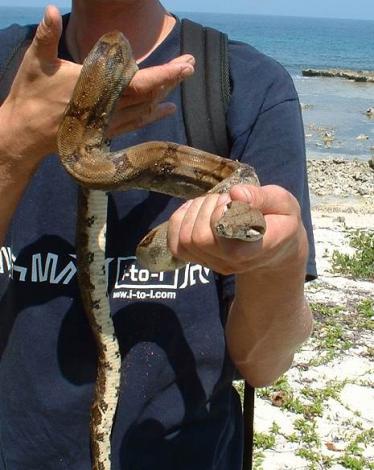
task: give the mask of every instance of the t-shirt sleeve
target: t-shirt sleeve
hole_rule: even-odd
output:
[[[307,280],[314,279],[316,275],[315,255],[306,167],[304,130],[299,100],[292,79],[284,68],[278,63],[247,45],[240,43],[230,43],[230,69],[232,93],[227,118],[229,136],[231,140],[231,157],[251,165],[255,168],[262,185],[274,184],[281,186],[291,192],[298,200],[301,208],[303,222],[307,231],[309,243],[309,256],[307,268]],[[234,293],[234,276],[229,276],[224,279],[224,297],[231,297]]]

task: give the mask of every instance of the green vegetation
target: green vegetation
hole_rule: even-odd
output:
[[[374,330],[374,299],[366,299],[362,301],[357,305],[357,312],[359,317],[358,319],[359,327],[369,330]]]
[[[373,468],[373,466],[362,458],[357,458],[350,455],[344,454],[344,456],[338,460],[338,463],[342,465],[344,467],[348,469],[356,470],[371,469]]]
[[[330,362],[340,353],[347,350],[352,346],[352,342],[349,336],[351,333],[351,328],[345,328],[346,321],[351,321],[344,314],[344,308],[340,306],[315,303],[311,303],[310,307],[313,313],[315,320],[313,338],[316,343],[316,348],[322,352],[317,358],[311,361],[309,365],[316,366]]]
[[[270,433],[254,432],[254,446],[253,465],[254,469],[259,470],[262,468],[262,464],[264,456],[263,452],[264,450],[273,448],[275,445],[277,436],[281,434],[279,424],[278,426],[274,421],[269,432]]]
[[[351,233],[348,236],[351,247],[355,248],[355,253],[351,255],[341,253],[336,249],[332,254],[332,267],[334,272],[350,276],[357,279],[374,279],[374,231],[366,231],[358,230]]]
[[[354,438],[349,443],[346,448],[344,455],[338,461],[341,465],[347,468],[354,470],[368,469],[373,470],[374,468],[374,462],[368,462],[363,455],[365,448],[369,447],[374,445],[374,429],[370,429],[360,433]]]
[[[354,470],[361,470],[363,469],[374,470],[374,463],[369,461],[363,456],[364,450],[370,446],[374,446],[374,429],[368,429],[370,430],[363,431],[351,440],[348,444],[342,457],[337,460],[337,462],[346,468]]]
[[[300,448],[296,451],[296,455],[303,458],[309,462],[309,466],[310,470],[318,469],[318,465],[321,461],[321,455],[319,451],[321,444],[319,437],[316,430],[316,424],[314,420],[308,420],[301,418],[294,421],[294,428],[298,431],[299,435]]]
[[[295,396],[289,384],[286,376],[284,375],[270,387],[257,390],[257,395],[272,401],[276,400],[279,407],[287,410],[293,413],[301,415],[307,420],[313,417],[322,416],[323,412],[323,406],[325,401],[331,398],[338,400],[340,391],[342,390],[346,383],[345,381],[331,381],[326,384],[324,388],[313,388],[309,386],[303,387],[300,391],[300,396]]]
[[[357,310],[359,314],[366,318],[371,319],[374,315],[374,300],[369,299],[365,299],[367,300],[364,300],[358,305]]]
[[[255,448],[268,449],[273,448],[275,444],[276,437],[275,435],[271,433],[267,433],[255,432],[254,435],[254,446]]]
[[[317,303],[310,304],[315,320],[313,335],[313,341],[320,353],[317,357],[309,362],[308,366],[317,366],[328,363],[341,353],[351,348],[357,339],[361,336],[362,330],[374,331],[374,299],[365,299],[356,303],[352,301],[347,307]],[[373,352],[369,345],[367,349],[367,356],[371,356]]]
[[[293,431],[286,433],[274,422],[271,428],[265,432],[256,432],[254,436],[254,469],[261,470],[266,454],[283,445],[284,440],[295,445],[295,454],[306,461],[305,467],[311,470],[329,469],[336,465],[353,470],[374,470],[374,461],[369,461],[364,451],[374,445],[374,430],[364,430],[360,414],[351,410],[349,418],[341,422],[337,446],[339,450],[334,451],[335,442],[323,442],[319,435],[319,418],[325,416],[329,400],[335,400],[345,406],[340,399],[341,391],[348,382],[363,386],[371,386],[370,380],[358,379],[335,380],[319,383],[313,380],[305,381],[301,389],[298,384],[297,390],[293,388],[291,380],[294,375],[284,374],[271,386],[255,390],[257,396],[266,399],[274,405],[292,414],[287,414],[293,422]],[[339,356],[354,345],[366,346],[365,339],[374,326],[374,299],[369,298],[361,300],[347,299],[346,305],[338,305],[322,303],[310,303],[315,319],[315,323],[312,338],[308,341],[312,342],[314,354],[296,365],[301,371],[321,364],[325,364]],[[374,355],[374,349],[368,346],[364,356]],[[243,388],[240,383],[237,387],[242,396]]]

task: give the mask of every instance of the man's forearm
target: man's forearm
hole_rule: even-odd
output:
[[[35,160],[31,160],[24,157],[23,152],[25,146],[24,135],[18,135],[16,126],[10,126],[6,105],[0,106],[0,247],[4,242],[9,224],[20,200],[24,191],[28,184],[37,166]]]
[[[0,144],[0,247],[4,242],[9,224],[25,189],[31,177],[32,173],[24,169],[20,169],[18,164],[10,160]]]
[[[236,294],[230,312],[226,328],[227,343],[231,358],[242,375],[251,385],[258,387],[270,384],[290,367],[297,347],[310,335],[312,327],[312,317],[304,296],[305,263],[299,262],[275,271],[254,272],[237,275],[236,280]]]

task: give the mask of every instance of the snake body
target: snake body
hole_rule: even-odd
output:
[[[107,277],[105,259],[105,236],[107,209],[107,190],[145,189],[188,199],[210,192],[227,192],[232,185],[242,182],[258,185],[258,179],[252,167],[189,147],[168,142],[148,142],[116,152],[110,152],[105,134],[115,103],[138,69],[131,53],[130,45],[121,33],[113,32],[105,35],[99,40],[85,60],[80,76],[59,128],[57,140],[61,163],[67,171],[80,184],[77,227],[77,257],[78,279],[84,307],[97,343],[98,355],[98,367],[95,394],[92,405],[90,430],[91,438],[92,466],[93,470],[111,470],[110,437],[119,394],[121,361],[120,352],[111,317],[107,289]],[[219,236],[247,240],[257,240],[262,237],[266,226],[263,217],[258,211],[250,210],[245,203],[232,202],[215,228]],[[152,271],[168,271],[183,266],[185,262],[174,258],[167,247],[167,222],[155,228],[139,243],[136,254],[140,264]]]

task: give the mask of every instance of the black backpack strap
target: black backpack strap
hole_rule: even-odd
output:
[[[253,456],[254,430],[253,426],[254,420],[255,392],[254,388],[252,387],[245,381],[244,393],[243,412],[243,419],[244,423],[243,428],[243,434],[244,438],[243,447],[243,461],[242,470],[252,470]]]
[[[181,53],[191,53],[196,59],[195,71],[194,75],[182,83],[182,105],[188,144],[197,148],[223,156],[229,156],[229,146],[225,118],[230,95],[229,73],[227,47],[227,35],[211,28],[206,28],[187,19],[182,19],[182,36]]]
[[[182,19],[182,42],[181,53],[191,53],[196,58],[195,72],[193,76],[182,82],[182,102],[184,121],[189,145],[222,156],[229,156],[230,147],[226,124],[226,113],[230,97],[230,85],[227,42],[227,35],[211,28],[204,27],[187,19]],[[253,433],[254,403],[255,393],[253,388],[245,382],[243,411],[244,417],[243,470],[252,470]]]

